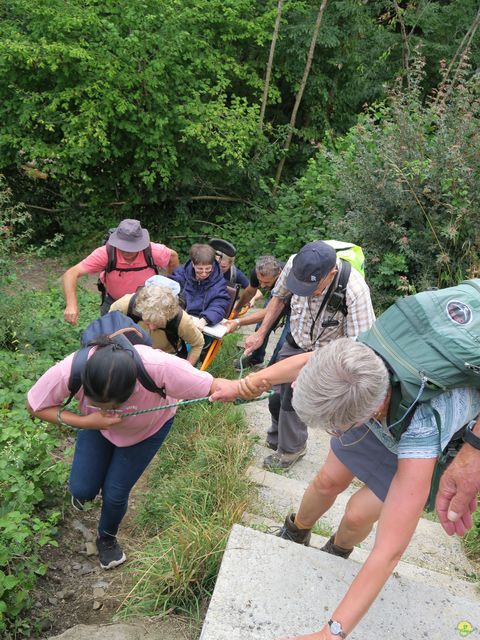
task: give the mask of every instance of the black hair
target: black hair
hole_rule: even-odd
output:
[[[116,344],[107,336],[98,336],[88,344],[98,347],[94,354],[88,359],[83,376],[83,386],[85,395],[94,402],[105,403],[121,404],[128,400],[134,390],[137,378],[137,368],[132,356],[120,345]]]

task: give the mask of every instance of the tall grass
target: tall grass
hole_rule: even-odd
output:
[[[169,611],[183,612],[196,617],[211,594],[232,524],[239,521],[251,498],[252,488],[244,473],[251,456],[252,439],[248,435],[243,412],[233,405],[203,403],[179,409],[174,426],[153,467],[137,520],[148,540],[143,549],[135,555],[132,570],[134,574],[134,585],[124,602],[121,615],[155,615]],[[235,348],[232,341],[226,341],[215,363],[216,372],[226,375]]]

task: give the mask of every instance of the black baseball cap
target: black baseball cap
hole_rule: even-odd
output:
[[[308,297],[312,295],[316,289],[320,281],[325,278],[328,274],[336,265],[336,252],[331,246],[322,241],[315,241],[304,245],[298,253],[294,256],[292,267],[286,281],[286,287],[294,294],[299,296]]]

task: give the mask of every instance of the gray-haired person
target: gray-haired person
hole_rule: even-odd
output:
[[[257,323],[256,330],[258,330],[266,312],[266,308],[271,298],[271,293],[285,264],[271,255],[266,255],[258,257],[250,276],[250,283],[242,293],[236,306],[237,313],[244,307],[255,299],[261,289],[267,293],[263,309],[259,309],[240,317],[236,317],[227,323],[229,333],[236,331],[241,327]],[[259,366],[264,362],[266,350],[271,333],[275,331],[284,319],[283,327],[273,353],[269,361],[269,365],[275,362],[289,332],[289,322],[290,306],[286,303],[283,309],[267,332],[261,345],[255,351],[239,360],[234,361],[234,368]]]
[[[282,537],[307,546],[312,526],[333,504],[337,496],[357,477],[365,484],[350,500],[338,529],[323,550],[347,558],[353,547],[365,538],[375,521],[379,521],[374,546],[343,598],[331,613],[325,617],[325,623],[319,631],[305,635],[292,635],[288,640],[330,640],[336,637],[345,638],[363,618],[397,565],[413,535],[429,494],[434,468],[443,443],[451,440],[463,426],[476,420],[474,431],[479,435],[480,389],[455,388],[436,396],[428,403],[418,405],[408,426],[397,442],[388,429],[392,390],[389,373],[383,360],[368,345],[346,338],[341,338],[312,353],[301,354],[249,375],[241,381],[224,383],[211,400],[227,400],[236,395],[247,399],[259,394],[271,384],[296,380],[293,396],[293,406],[305,424],[326,429],[331,435],[331,448],[325,462],[306,490],[296,514],[289,514],[281,531]],[[468,525],[465,515],[472,505],[463,510],[463,526]]]
[[[337,258],[335,250],[325,242],[316,241],[307,244],[295,255],[290,257],[277,280],[263,320],[258,330],[245,340],[245,355],[250,354],[260,347],[268,332],[286,305],[290,307],[290,330],[278,356],[278,361],[321,348],[338,337],[353,337],[370,328],[375,318],[368,286],[362,276],[352,267],[345,289],[344,307],[332,310],[329,303],[331,291],[335,291],[342,271],[345,267],[345,262]],[[289,468],[306,453],[307,427],[294,410],[291,402],[292,390],[288,383],[275,387],[275,394],[268,400],[272,421],[267,433],[266,445],[275,452],[264,459],[264,467],[274,467]]]

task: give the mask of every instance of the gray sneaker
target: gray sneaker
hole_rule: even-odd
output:
[[[276,469],[280,468],[283,469],[287,469],[291,468],[294,464],[306,454],[307,448],[305,444],[304,447],[297,452],[289,453],[279,452],[278,450],[274,453],[266,457],[263,462],[263,466],[268,469],[271,468]]]
[[[126,556],[118,542],[115,536],[109,536],[107,537],[97,537],[96,542],[100,564],[103,569],[111,569],[125,562],[126,560]]]
[[[283,525],[277,535],[279,537],[305,546],[309,546],[311,535],[311,529],[300,529],[294,524],[295,512],[287,516]]]

